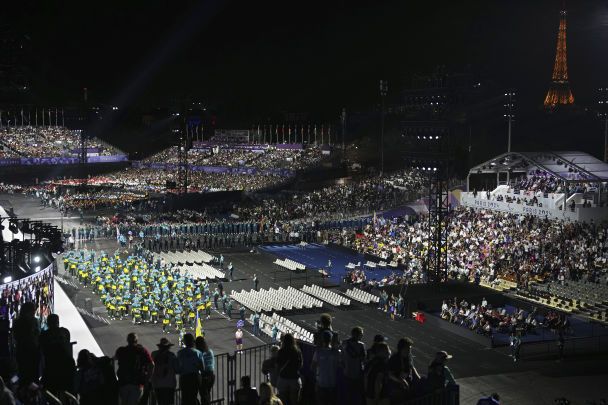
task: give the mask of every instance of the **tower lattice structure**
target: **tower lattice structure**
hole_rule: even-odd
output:
[[[551,84],[544,101],[545,108],[554,108],[559,105],[570,105],[574,103],[574,97],[571,92],[568,79],[567,56],[566,34],[567,26],[567,13],[564,6],[560,13],[560,21],[558,34],[556,56],[553,71]]]

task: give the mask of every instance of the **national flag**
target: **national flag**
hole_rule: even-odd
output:
[[[195,331],[195,337],[203,336],[203,331],[201,321],[199,316],[199,312],[197,309],[196,315],[195,326],[196,324]]]

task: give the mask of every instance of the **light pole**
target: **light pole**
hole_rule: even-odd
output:
[[[505,105],[504,103],[505,111],[504,116],[508,122],[508,135],[507,152],[511,152],[511,145],[512,127],[512,123],[514,119],[514,110],[515,96],[515,92],[511,91],[505,93]]]
[[[604,120],[604,161],[608,163],[608,87],[603,88],[598,88],[598,116]]]
[[[380,174],[382,175],[384,171],[384,114],[385,98],[387,94],[388,90],[388,84],[386,80],[380,80],[380,85],[381,107],[381,128],[380,151]]]
[[[342,135],[342,152],[344,155],[345,147],[345,131],[346,113],[346,109],[344,108],[343,107],[341,115]]]

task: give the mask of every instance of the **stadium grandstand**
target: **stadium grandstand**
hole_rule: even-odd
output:
[[[588,154],[580,152],[529,152],[525,153],[506,153],[471,168],[467,178],[468,192],[462,194],[461,203],[468,206],[487,206],[497,210],[535,215],[540,217],[559,218],[580,221],[606,221],[606,182],[608,182],[608,164]]]
[[[12,165],[53,164],[62,164],[79,163],[82,152],[81,131],[58,126],[39,127],[35,126],[4,126],[0,131],[0,144],[5,161],[1,162],[3,166]],[[86,143],[86,154],[88,163],[110,162],[118,162],[127,160],[126,154],[118,149],[99,139],[88,139]]]

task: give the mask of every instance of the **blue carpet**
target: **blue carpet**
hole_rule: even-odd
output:
[[[333,282],[340,283],[347,271],[345,267],[349,262],[356,263],[361,262],[363,266],[365,262],[363,255],[354,252],[350,253],[342,249],[338,249],[318,244],[310,244],[303,248],[298,245],[268,245],[261,247],[261,250],[272,254],[281,259],[290,259],[303,264],[309,268],[316,269],[324,268],[330,275],[329,279]],[[387,270],[380,270],[372,271],[365,269],[368,280],[378,278],[391,273]],[[333,265],[328,269],[327,266],[330,259]]]

